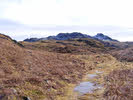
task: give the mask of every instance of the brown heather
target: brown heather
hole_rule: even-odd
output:
[[[104,95],[104,96],[106,100],[133,100],[133,69],[127,69],[125,70],[116,70],[112,72],[105,78],[106,82],[106,89]]]
[[[129,47],[131,48],[127,48],[123,50],[113,51],[111,54],[118,59],[118,60],[123,61],[133,62],[133,47]]]

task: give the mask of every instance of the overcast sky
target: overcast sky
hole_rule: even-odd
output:
[[[133,12],[132,14],[133,6],[133,0],[0,0],[0,32],[8,35],[17,40],[22,40],[26,38],[33,37],[43,37],[51,35],[55,35],[59,33],[60,32],[80,32],[85,33],[90,35],[94,35],[98,33],[103,33],[121,41],[133,41]]]

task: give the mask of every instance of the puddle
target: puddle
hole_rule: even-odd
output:
[[[94,93],[92,92],[96,89],[100,89],[102,86],[94,84],[96,83],[88,82],[81,82],[79,85],[74,88],[74,91],[80,93],[78,94],[83,95],[89,93]]]
[[[98,76],[99,75],[93,74],[88,74],[87,76],[90,78],[94,78]]]
[[[102,71],[100,71],[96,70],[96,73],[101,74],[104,72]]]
[[[81,96],[89,93],[93,93],[94,91],[95,90],[103,88],[103,86],[99,84],[97,84],[94,82],[86,81],[88,82],[82,82],[74,88],[74,91],[80,93],[77,95]],[[87,78],[92,79],[98,77],[96,76],[100,76],[97,74],[101,74],[104,72],[96,70],[95,73],[96,74],[89,74],[88,73]]]

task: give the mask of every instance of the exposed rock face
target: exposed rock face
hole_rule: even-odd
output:
[[[32,100],[28,97],[23,97],[23,100]]]
[[[93,37],[96,39],[98,39],[104,41],[118,41],[111,38],[110,37],[105,35],[101,33],[99,33]]]
[[[56,36],[50,36],[46,38],[50,40],[52,39],[53,41],[53,39],[56,40],[65,40],[77,38],[93,38],[91,36],[77,32],[72,32],[74,33],[60,33]]]

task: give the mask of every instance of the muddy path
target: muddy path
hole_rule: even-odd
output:
[[[104,55],[100,57],[98,62],[96,63],[98,64],[94,64],[94,69],[88,71],[81,80],[78,84],[68,84],[65,89],[64,88],[66,94],[63,96],[56,99],[57,100],[106,100],[103,97],[103,95],[105,92],[106,87],[105,86],[106,83],[105,78],[107,76],[113,71],[116,70],[120,70],[133,68],[133,63],[121,62],[120,62],[114,58],[113,57],[109,58],[107,58],[109,57]],[[89,58],[89,61],[87,58],[86,63],[87,61],[89,66],[91,63],[90,64],[91,60],[93,63],[95,59],[93,56]]]
[[[101,63],[97,65],[96,69],[93,70],[88,72],[84,77],[82,81],[73,88],[73,98],[69,99],[70,100],[106,100],[103,97],[104,92],[106,87],[105,86],[105,80],[104,80],[106,76],[114,70],[126,69],[130,68],[128,69],[132,68],[133,63],[132,65],[132,63],[125,63],[114,61],[113,61],[109,63]]]
[[[100,100],[100,99],[102,100],[102,95],[104,91],[103,77],[102,77],[104,72],[102,71],[94,70],[90,72],[89,72],[79,84],[74,87],[74,93],[77,94],[75,98],[75,100]]]

